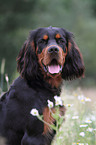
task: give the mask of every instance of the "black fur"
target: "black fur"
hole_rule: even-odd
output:
[[[58,28],[54,28],[51,27],[47,28],[42,28],[32,31],[31,30],[30,36],[26,42],[25,43],[18,56],[17,61],[18,65],[17,68],[21,75],[14,81],[10,88],[8,92],[7,92],[1,97],[0,102],[0,134],[6,138],[6,144],[9,145],[50,145],[55,134],[55,131],[52,131],[48,137],[46,134],[43,134],[44,128],[44,124],[39,120],[35,117],[30,114],[31,109],[36,108],[39,112],[42,115],[44,108],[47,107],[47,100],[51,100],[54,104],[54,96],[56,95],[60,95],[61,90],[60,86],[58,87],[52,87],[46,80],[42,72],[42,70],[39,63],[38,62],[38,58],[36,54],[36,49],[38,45],[40,37],[47,32],[50,36],[50,42],[52,38],[53,40],[53,31],[55,35],[55,31],[56,32],[60,33],[64,40],[60,46],[64,47],[66,46],[68,50],[67,57],[66,55],[65,61],[61,75],[63,79],[72,79],[77,77],[78,78],[84,75],[84,66],[81,54],[80,53],[72,39],[72,34],[64,29]],[[69,51],[68,47],[68,44],[69,40],[71,42],[71,46],[72,46]],[[34,45],[30,42],[34,41]],[[44,47],[42,45],[42,51]]]

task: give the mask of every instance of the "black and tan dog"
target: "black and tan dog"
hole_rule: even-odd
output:
[[[17,68],[20,73],[20,77],[17,78],[11,86],[8,92],[7,92],[1,97],[0,104],[0,134],[5,137],[7,141],[6,145],[50,145],[55,134],[54,130],[50,132],[49,127],[42,123],[38,118],[31,115],[30,112],[32,108],[36,108],[42,116],[42,113],[45,120],[51,123],[50,118],[48,119],[49,111],[47,107],[48,106],[47,101],[48,99],[54,103],[54,95],[60,96],[62,80],[71,80],[75,78],[79,78],[84,75],[84,65],[83,61],[82,56],[76,44],[73,40],[71,33],[62,28],[50,27],[47,28],[41,28],[31,31],[28,40],[24,44],[23,48],[21,49],[17,59]]]

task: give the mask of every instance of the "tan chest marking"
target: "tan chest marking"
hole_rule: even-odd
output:
[[[52,117],[52,113],[55,113],[56,111],[55,108],[52,108],[50,112],[50,109],[48,107],[44,108],[44,111],[43,111],[43,118],[46,123],[44,123],[44,131],[43,132],[44,135],[47,135],[50,132],[52,131],[52,128],[51,129],[49,125],[51,125],[55,123],[55,119]],[[66,110],[64,106],[59,108],[59,111],[60,111],[60,116],[64,116]],[[49,123],[47,124],[47,123]],[[48,125],[48,124],[50,124]]]

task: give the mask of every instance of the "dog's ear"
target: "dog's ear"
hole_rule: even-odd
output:
[[[29,36],[28,40],[26,40],[22,48],[21,49],[17,58],[17,69],[19,73],[20,71],[21,76],[28,80],[30,80],[34,78],[34,80],[36,76],[38,71],[38,64],[36,55],[35,50],[34,38],[36,33],[36,31],[31,31],[30,34],[30,38]]]
[[[66,45],[67,49],[67,55],[65,59],[65,62],[62,73],[62,78],[66,80],[71,80],[77,78],[84,77],[84,69],[85,71],[84,67],[84,63],[83,60],[82,55],[78,47],[72,37],[73,37],[73,34],[63,29],[64,32],[66,37],[67,45],[66,43],[67,47]]]

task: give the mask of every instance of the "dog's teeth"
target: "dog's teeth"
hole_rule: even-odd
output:
[[[60,68],[60,71],[62,71],[62,65]]]

